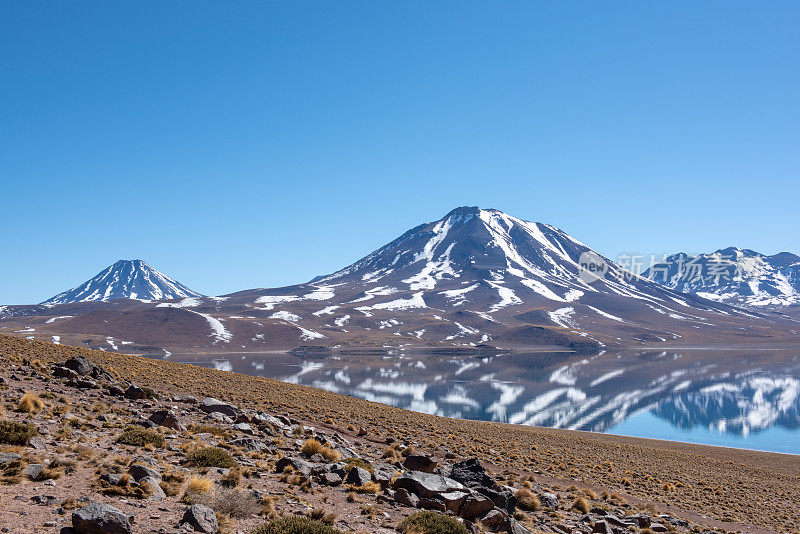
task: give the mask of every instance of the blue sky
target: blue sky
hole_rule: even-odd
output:
[[[6,1],[0,3],[0,216],[4,227],[0,282],[1,303],[35,303],[86,279],[119,258],[141,258],[198,291],[213,294],[301,282],[349,264],[418,223],[438,219],[456,205],[499,208],[521,218],[554,224],[612,258],[621,252],[707,251],[734,244],[769,253],[800,250],[798,215],[800,156],[800,39],[798,2],[492,2],[474,1],[398,2]]]

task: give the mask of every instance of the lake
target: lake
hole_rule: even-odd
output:
[[[259,353],[214,355],[172,354],[167,359],[303,384],[417,411],[450,417],[534,425],[788,453],[800,454],[800,350],[661,350],[609,352],[591,357],[562,352],[513,353],[488,356],[448,356],[421,352],[407,353],[396,351],[384,356],[340,355],[306,358],[280,353]]]

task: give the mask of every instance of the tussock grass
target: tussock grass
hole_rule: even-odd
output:
[[[153,429],[148,429],[138,426],[127,426],[117,439],[118,442],[122,444],[144,447],[148,445],[155,447],[162,448],[165,446],[165,440],[163,436]]]
[[[235,459],[225,450],[218,447],[202,447],[189,452],[186,456],[187,461],[192,462],[201,467],[211,467],[232,468],[237,466]]]
[[[341,456],[337,451],[325,445],[314,439],[308,439],[301,448],[301,452],[309,456],[316,454],[320,454],[329,462],[334,462],[339,460]]]
[[[36,413],[44,409],[45,404],[35,393],[29,392],[23,395],[18,402],[17,411],[25,413]]]
[[[18,445],[23,446],[27,444],[30,439],[38,434],[38,430],[34,425],[27,423],[23,423],[14,421],[0,420],[0,443],[12,445]]]
[[[343,534],[342,532],[322,522],[303,516],[286,516],[277,518],[254,529],[250,534]]]
[[[530,490],[526,488],[522,488],[516,492],[517,502],[517,506],[523,510],[530,511],[535,511],[539,509],[541,505],[539,498]]]
[[[397,530],[402,534],[469,534],[469,532],[463,524],[453,517],[438,513],[429,511],[421,511],[413,514],[404,519],[398,526]]]

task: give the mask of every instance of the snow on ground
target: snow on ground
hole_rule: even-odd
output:
[[[459,332],[446,338],[447,341],[466,335],[475,335],[481,333],[477,329],[465,326],[457,322],[453,323],[459,328]]]
[[[35,330],[36,329],[30,327],[28,328],[15,331],[15,333],[25,333],[34,332]]]
[[[69,318],[74,317],[70,315],[66,315],[64,316],[60,316],[49,318],[46,322],[46,324],[50,324],[56,321],[57,320],[66,319],[64,318]]]
[[[571,289],[564,295],[564,300],[568,302],[572,302],[577,301],[580,297],[584,295],[584,292],[576,289]]]
[[[419,292],[415,293],[407,299],[399,299],[387,302],[376,304],[372,306],[364,306],[355,308],[356,310],[364,312],[371,310],[381,309],[384,310],[404,310],[414,308],[426,308],[427,306],[423,298],[423,292]]]
[[[301,317],[297,315],[287,311],[278,311],[269,316],[273,319],[279,319],[295,323],[300,321]]]
[[[53,344],[59,345],[60,343],[60,339],[61,339],[59,335],[54,335],[53,334],[52,339]]]
[[[306,340],[321,339],[327,337],[322,334],[314,331],[303,328],[297,325],[295,325],[301,332],[300,338]]]
[[[114,341],[114,338],[109,336],[109,337],[106,338],[106,342],[111,346],[114,351],[118,350],[118,347]]]
[[[467,287],[460,289],[443,291],[439,293],[443,295],[450,300],[453,305],[456,306],[460,305],[467,301],[465,294],[479,287],[478,282]]]
[[[488,281],[489,284],[497,290],[500,298],[500,302],[492,306],[489,311],[494,312],[509,305],[520,304],[523,302],[511,289],[503,286],[496,282]]]
[[[575,313],[574,307],[564,307],[548,313],[549,318],[557,325],[566,328],[573,328],[576,326],[570,317]]]
[[[333,289],[334,286],[312,286],[316,288],[313,292],[303,295],[303,299],[316,300],[327,300],[335,296],[335,292]]]
[[[380,286],[373,288],[365,291],[365,296],[355,299],[349,303],[356,303],[365,301],[370,300],[376,296],[384,296],[393,294],[398,292],[398,289],[391,287]]]
[[[228,343],[232,340],[233,336],[224,326],[220,320],[210,315],[191,310],[187,310],[198,315],[206,319],[213,332],[211,335],[217,339],[214,343],[221,341],[227,343]]]
[[[586,306],[591,309],[600,315],[606,318],[610,319],[623,323],[628,323],[625,320],[594,307],[590,306]]]
[[[344,316],[337,318],[334,322],[335,326],[342,327],[348,323],[350,318],[350,315],[344,315]]]
[[[268,311],[274,309],[275,306],[280,303],[301,300],[301,298],[295,295],[266,295],[264,296],[258,297],[255,301],[256,304],[264,304],[263,309]]]
[[[528,287],[538,294],[550,300],[561,302],[567,302],[566,298],[561,297],[555,293],[542,283],[536,280],[528,279],[521,279],[519,282]],[[579,291],[580,294],[584,294],[583,293]]]
[[[198,298],[192,297],[188,297],[183,299],[177,303],[159,303],[156,307],[186,308],[191,307],[196,307],[202,305],[202,300]]]
[[[623,369],[618,369],[606,373],[595,379],[591,381],[590,386],[593,387],[597,385],[607,381],[624,374],[625,370]]]
[[[318,317],[324,315],[328,315],[333,314],[335,310],[339,309],[340,306],[332,305],[334,306],[328,306],[322,309],[315,312],[313,312],[313,315]]]

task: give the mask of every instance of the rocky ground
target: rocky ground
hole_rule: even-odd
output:
[[[754,532],[799,531],[796,506],[800,467],[795,457],[681,445],[659,446],[640,440],[536,429],[445,419],[408,412],[298,386],[195,367],[0,337],[0,483],[0,526],[3,532],[51,532],[70,528],[78,532],[248,532],[283,516],[306,516],[344,532],[457,532],[455,526],[474,532],[532,532],[577,533],[749,531]],[[409,526],[407,518],[423,510],[441,514]],[[423,521],[443,522],[422,528]]]

